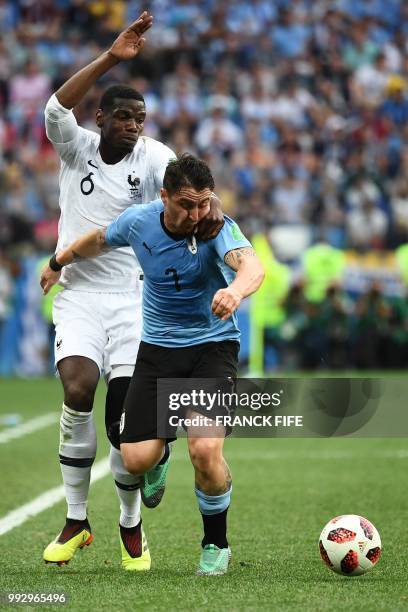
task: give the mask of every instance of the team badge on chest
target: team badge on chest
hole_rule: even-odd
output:
[[[198,248],[195,236],[193,235],[187,239],[187,243],[188,249],[194,256],[198,251]]]
[[[127,181],[130,187],[130,198],[133,200],[137,200],[139,195],[140,178],[134,176],[134,173],[128,175],[128,177]]]

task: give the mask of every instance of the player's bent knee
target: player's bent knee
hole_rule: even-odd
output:
[[[94,388],[84,383],[80,380],[76,381],[75,380],[64,383],[64,401],[67,406],[74,410],[82,412],[89,412],[92,410],[94,398]]]
[[[190,438],[188,442],[190,458],[194,467],[199,471],[205,473],[211,472],[214,465],[218,464],[218,462],[222,460],[222,448],[223,442],[218,439],[196,438]]]
[[[64,390],[64,403],[72,409],[81,412],[88,412],[92,410],[95,391],[99,380],[99,369],[96,363],[88,358],[77,356],[73,356],[65,358],[58,362],[58,368]]]
[[[162,448],[158,445],[151,443],[160,441],[154,440],[156,441],[150,441],[135,443],[122,443],[120,446],[123,462],[127,471],[135,475],[143,475],[156,465],[159,462],[162,455]]]
[[[140,476],[144,474],[150,470],[154,466],[154,462],[150,461],[146,458],[136,455],[131,452],[126,452],[121,451],[125,468],[129,473]]]

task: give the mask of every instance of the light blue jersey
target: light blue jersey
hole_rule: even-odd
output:
[[[244,237],[235,223],[226,215],[223,228],[215,239],[197,242],[189,237],[181,239],[171,234],[164,226],[164,206],[161,199],[148,204],[130,207],[108,226],[105,239],[108,246],[114,247],[131,246],[136,254],[144,273],[142,341],[166,347],[184,347],[212,341],[239,340],[240,334],[235,313],[226,321],[222,321],[211,312],[211,303],[217,290],[227,287],[236,275],[224,262],[224,255],[232,249],[251,246],[250,242]]]

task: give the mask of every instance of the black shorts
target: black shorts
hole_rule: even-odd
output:
[[[158,427],[158,406],[157,379],[186,379],[190,378],[211,379],[228,382],[230,388],[237,375],[239,343],[235,341],[229,341],[211,342],[189,347],[171,348],[141,342],[134,371],[124,404],[124,412],[122,416],[120,441],[124,443],[141,441],[161,438],[170,441],[176,438],[176,426],[172,432],[166,427],[167,435],[160,435],[164,427]],[[167,418],[161,411],[159,417]],[[193,410],[199,412],[199,408]]]

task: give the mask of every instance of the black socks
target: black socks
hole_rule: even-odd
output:
[[[228,507],[223,512],[211,515],[205,514],[207,515],[202,514],[204,533],[204,537],[202,541],[202,547],[208,544],[214,544],[219,548],[228,548],[228,543],[226,538],[227,528],[227,517]]]

